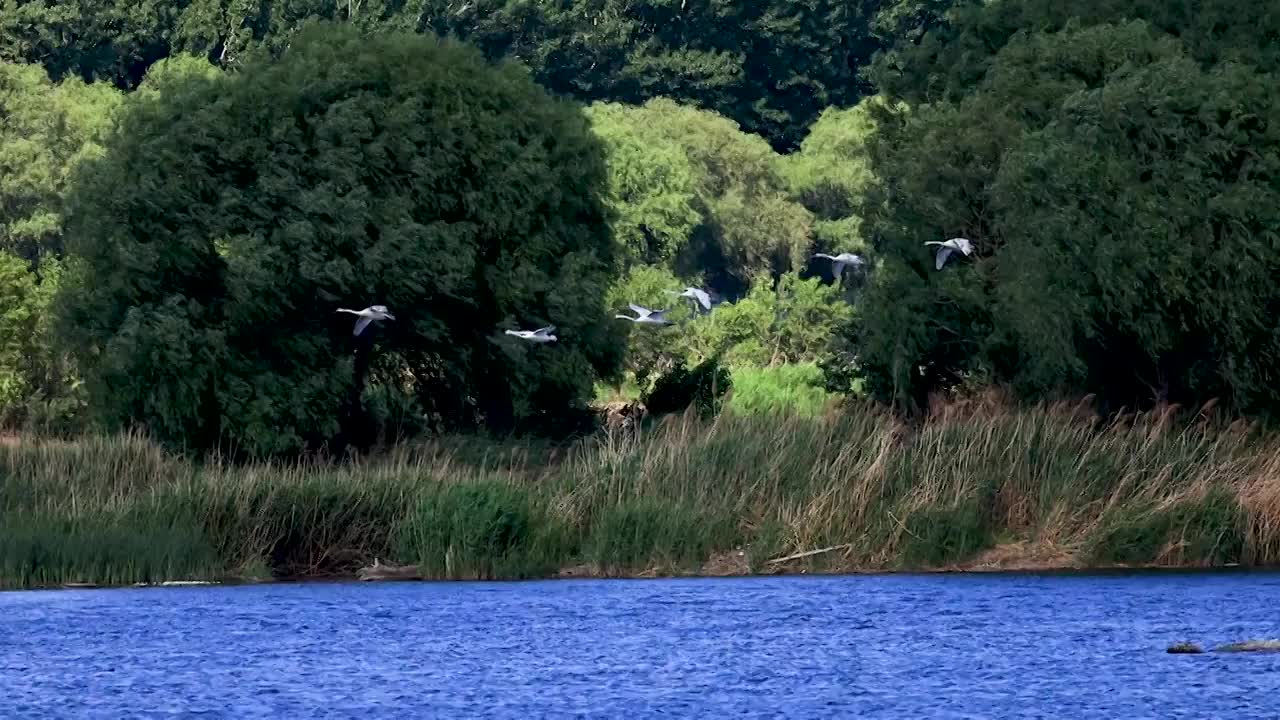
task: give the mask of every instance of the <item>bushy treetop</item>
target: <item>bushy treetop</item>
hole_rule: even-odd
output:
[[[101,161],[80,184],[72,242],[78,276],[61,303],[68,333],[92,365],[89,378],[108,422],[140,422],[164,439],[204,446],[225,441],[256,452],[288,451],[325,442],[337,430],[337,411],[350,381],[351,317],[333,311],[381,303],[390,306],[398,319],[371,327],[384,341],[374,380],[398,388],[448,425],[482,421],[497,427],[582,405],[597,374],[610,374],[620,361],[621,340],[606,318],[603,300],[615,259],[601,195],[605,172],[601,152],[579,109],[550,98],[517,65],[490,66],[477,51],[449,42],[401,33],[367,35],[350,26],[315,25],[301,31],[278,61],[256,55],[233,75],[178,68],[165,75],[163,93],[136,95]],[[502,327],[556,325],[561,342],[537,351],[504,342]]]

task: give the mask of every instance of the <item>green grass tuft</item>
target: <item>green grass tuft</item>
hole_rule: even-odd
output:
[[[410,515],[403,527],[400,544],[401,554],[420,565],[421,569],[432,576],[457,579],[483,579],[537,576],[557,569],[557,552],[564,539],[524,488],[500,481],[486,480],[473,483],[440,486],[424,491],[416,512]]]
[[[817,416],[823,413],[832,401],[839,397],[824,390],[823,372],[813,363],[789,364],[770,367],[737,367],[732,370],[732,396],[727,406],[734,412],[744,414],[774,414],[793,413],[809,417]]]
[[[592,523],[592,530],[586,545],[586,555],[589,562],[600,569],[613,574],[648,568],[671,571],[696,567],[716,549],[723,549],[733,543],[730,524],[683,505],[663,502],[655,498],[633,498],[606,510]]]

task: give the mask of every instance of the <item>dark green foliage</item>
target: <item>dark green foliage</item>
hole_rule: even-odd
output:
[[[436,31],[456,34],[479,45],[491,57],[511,55],[529,64],[542,85],[583,100],[610,100],[637,104],[660,95],[697,105],[734,119],[749,131],[765,136],[780,150],[794,149],[808,124],[828,105],[852,105],[869,87],[857,71],[881,45],[871,35],[870,22],[878,4],[841,2],[834,0],[769,0],[750,2],[591,0],[569,3],[533,3],[504,0],[483,0],[461,6],[442,0],[419,3],[428,7],[422,23]]]
[[[165,79],[162,93],[139,94],[129,106],[102,162],[79,184],[72,244],[77,263],[61,309],[67,334],[86,359],[96,409],[111,426],[139,422],[164,441],[206,447],[222,442],[252,453],[291,452],[333,438],[340,403],[351,381],[352,315],[335,314],[335,308],[387,304],[398,320],[370,326],[376,347],[369,382],[414,398],[442,425],[509,428],[523,421],[539,425],[584,408],[594,377],[615,371],[622,351],[620,330],[608,321],[603,302],[615,256],[600,195],[605,173],[601,152],[576,108],[550,99],[516,66],[488,67],[478,53],[454,44],[401,33],[369,36],[349,27],[315,26],[301,32],[277,63],[257,58],[230,76],[185,70]],[[555,321],[557,344],[532,348],[500,333],[505,326],[535,327]]]
[[[971,94],[1001,63],[1002,49],[1042,35],[1054,35],[1072,26],[1079,28],[1143,20],[1158,34],[1174,39],[1194,60],[1207,65],[1225,61],[1239,61],[1273,72],[1280,61],[1280,16],[1271,3],[1234,0],[1100,0],[1085,3],[1054,0],[1021,0],[1014,2],[899,0],[897,6],[916,6],[930,31],[922,36],[909,32],[895,35],[890,39],[897,42],[892,52],[881,58],[871,76],[882,91],[914,102],[940,100],[957,101]],[[953,3],[954,7],[944,23],[938,10]],[[888,20],[893,13],[887,13],[879,19]]]
[[[375,32],[401,31],[458,36],[481,48],[491,60],[512,57],[528,65],[538,82],[552,91],[586,101],[607,100],[637,103],[656,97],[668,97],[717,111],[768,139],[781,151],[796,147],[807,125],[828,105],[853,105],[870,87],[861,70],[892,35],[900,32],[913,36],[929,25],[941,0],[851,3],[834,0],[764,0],[757,2],[590,0],[566,3],[489,0],[461,3],[450,0],[133,0],[0,0],[0,59],[42,64],[58,79],[69,74],[108,79],[125,88],[135,87],[151,64],[176,52],[198,53],[225,67],[238,67],[259,50],[278,53],[289,47],[308,20],[336,20]]]
[[[1251,10],[1232,17],[1219,3],[1205,13],[1222,21],[1211,33],[1203,19],[1189,20],[1136,0],[1072,19],[1061,2],[993,3],[958,11],[945,31],[905,54],[901,75],[882,67],[884,84],[905,99],[932,103],[876,110],[879,132],[869,143],[874,177],[863,211],[882,263],[864,299],[865,314],[855,334],[859,365],[874,396],[918,408],[929,391],[1000,381],[1031,398],[1092,392],[1112,407],[1168,400],[1196,405],[1216,396],[1242,411],[1279,409],[1280,333],[1272,319],[1280,308],[1280,253],[1280,132],[1280,101],[1271,53],[1235,25],[1257,21],[1263,37],[1271,28]],[[954,258],[940,273],[933,269],[933,250],[921,243],[958,235],[974,240],[975,258]],[[1261,68],[1229,61],[1238,57],[1261,63]],[[846,350],[843,367],[856,363]]]
[[[42,64],[55,79],[78,75],[84,79],[103,79],[127,88],[135,86],[149,65],[168,56],[173,27],[187,0],[24,0],[0,0],[0,60]]]
[[[691,368],[687,367],[683,360],[677,360],[674,367],[656,380],[652,389],[643,398],[644,405],[652,415],[680,412],[692,406],[700,415],[709,416],[719,412],[723,397],[733,385],[730,371],[720,364],[720,357],[711,357]]]
[[[905,526],[901,558],[901,562],[909,566],[942,566],[967,560],[994,543],[979,500],[970,499],[962,504],[952,507],[923,510],[911,515]]]

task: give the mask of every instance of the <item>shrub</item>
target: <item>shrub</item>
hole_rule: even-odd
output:
[[[1105,563],[1145,564],[1164,561],[1180,565],[1196,564],[1211,565],[1240,562],[1244,547],[1242,513],[1239,501],[1231,491],[1223,487],[1215,487],[1201,497],[1182,499],[1165,508],[1136,505],[1117,510],[1103,520],[1104,529],[1096,538],[1091,554],[1095,561]]]
[[[720,365],[719,358],[712,357],[691,368],[687,368],[683,360],[677,361],[675,367],[657,379],[651,391],[642,399],[645,406],[652,415],[680,412],[692,406],[704,417],[719,412],[723,397],[732,386],[732,377],[729,371]]]

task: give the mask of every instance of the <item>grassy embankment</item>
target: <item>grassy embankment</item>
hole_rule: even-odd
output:
[[[1094,419],[1065,406],[1020,409],[978,403],[948,407],[921,427],[909,428],[887,414],[860,407],[813,417],[726,413],[714,421],[669,416],[637,436],[607,436],[558,450],[455,441],[408,449],[350,466],[260,464],[239,468],[213,460],[195,463],[165,454],[137,437],[92,438],[69,443],[14,439],[0,446],[0,586],[27,587],[75,581],[119,584],[170,579],[347,573],[373,559],[418,564],[431,576],[453,578],[546,576],[570,568],[601,575],[828,571],[1029,565],[1050,566],[1273,564],[1280,560],[1280,437],[1250,427],[1175,422],[1168,413],[1142,415],[1099,428]],[[834,546],[836,550],[792,561],[769,564],[771,558]]]

